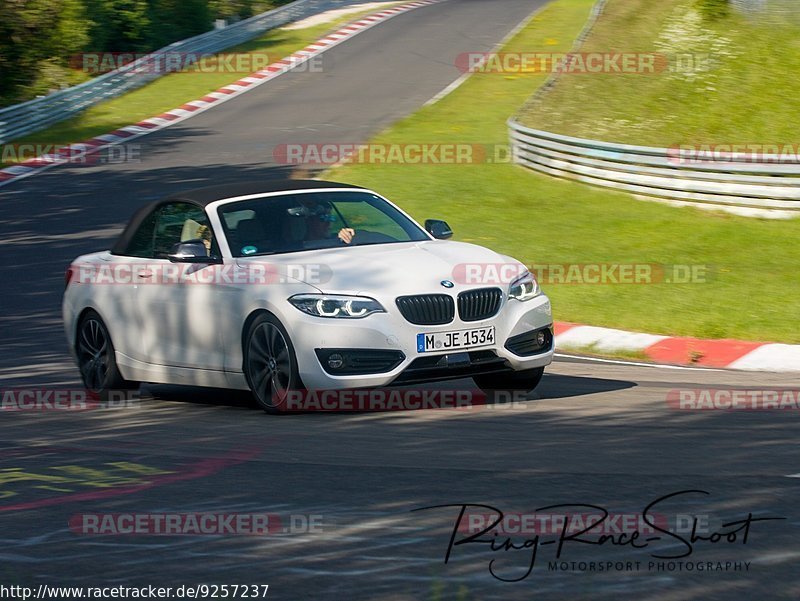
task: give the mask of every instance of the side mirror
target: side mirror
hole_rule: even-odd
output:
[[[167,256],[170,261],[176,263],[196,263],[209,264],[222,262],[219,258],[210,256],[204,243],[200,240],[190,240],[175,244]]]
[[[437,239],[447,239],[452,238],[453,232],[448,224],[444,220],[428,219],[425,222],[425,230]]]

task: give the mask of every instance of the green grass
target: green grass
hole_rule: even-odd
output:
[[[249,73],[231,73],[221,69],[220,72],[203,72],[193,71],[166,75],[138,89],[93,107],[75,117],[14,141],[14,145],[29,144],[63,145],[86,140],[170,110],[249,75]],[[281,28],[267,32],[259,38],[225,50],[223,54],[238,53],[265,53],[276,60],[289,55],[347,23],[379,10],[375,8],[343,16],[334,21],[303,29],[291,30]],[[0,163],[0,168],[13,163]]]
[[[643,352],[639,351],[621,350],[616,350],[612,351],[598,348],[596,344],[586,346],[574,345],[558,345],[556,351],[568,354],[578,354],[586,356],[609,358],[641,362],[653,363],[653,360]]]
[[[514,256],[527,264],[593,263],[597,262],[713,265],[714,278],[703,284],[599,285],[548,285],[544,290],[552,298],[555,319],[669,335],[766,340],[800,343],[798,283],[800,220],[778,221],[752,219],[688,208],[675,208],[540,175],[510,164],[439,165],[362,164],[345,166],[326,172],[326,178],[369,186],[387,195],[418,219],[444,218],[453,226],[457,239],[474,242]],[[458,142],[504,144],[507,138],[506,119],[515,113],[544,80],[544,74],[527,73],[507,76],[475,75],[444,99],[395,124],[372,141],[380,143]],[[568,50],[588,15],[592,0],[555,0],[505,47],[506,51]]]
[[[795,102],[797,93],[796,74],[800,69],[800,22],[773,18],[754,20],[732,10],[726,17],[708,20],[696,8],[696,0],[610,0],[604,13],[583,46],[582,52],[632,52],[655,53],[668,57],[694,53],[705,64],[694,74],[667,70],[648,75],[630,74],[563,74],[553,89],[524,110],[521,120],[532,127],[569,135],[625,143],[664,147],[681,144],[797,144],[800,131]]]

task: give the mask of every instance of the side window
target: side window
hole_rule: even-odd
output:
[[[217,254],[216,247],[206,215],[203,209],[191,203],[177,202],[163,205],[158,213],[153,240],[153,257],[165,259],[176,243],[192,240],[203,240],[209,254]]]
[[[156,222],[159,211],[157,208],[145,218],[135,232],[128,244],[123,254],[126,256],[148,258],[153,256],[153,236]]]
[[[228,211],[223,214],[224,221],[228,229],[232,231],[236,230],[241,222],[256,219],[255,211],[251,209],[243,209],[245,210],[233,211]]]

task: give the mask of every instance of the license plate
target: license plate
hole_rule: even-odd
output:
[[[460,349],[491,345],[495,343],[495,327],[491,326],[457,331],[430,333],[423,333],[417,334],[417,351],[420,353],[434,351],[441,351],[455,349]]]

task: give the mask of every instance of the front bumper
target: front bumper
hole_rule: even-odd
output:
[[[497,315],[487,320],[463,322],[458,319],[441,326],[422,326],[409,323],[392,306],[387,313],[380,313],[356,320],[318,318],[300,314],[291,321],[289,333],[294,343],[300,375],[306,388],[313,390],[380,387],[392,384],[408,384],[467,377],[479,374],[524,370],[546,366],[552,362],[553,357],[551,305],[548,298],[543,294],[528,301],[506,300]],[[394,351],[399,360],[388,372],[334,375],[320,363],[334,350],[373,349],[377,351]],[[418,352],[416,345],[417,334],[477,328],[486,326],[495,326],[495,344],[448,352]],[[551,334],[545,348],[526,355],[532,349],[519,344],[506,344],[509,338],[525,343],[525,334],[545,329]]]

